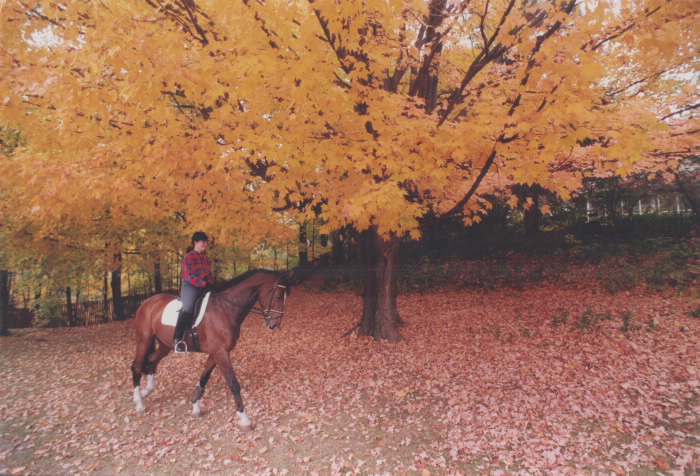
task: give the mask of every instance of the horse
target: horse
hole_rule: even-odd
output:
[[[193,416],[201,416],[200,402],[207,383],[215,367],[219,367],[233,395],[235,401],[239,426],[243,432],[252,430],[252,423],[246,413],[241,396],[241,388],[233,370],[230,354],[239,339],[241,326],[251,310],[264,316],[264,327],[270,330],[278,329],[281,325],[286,299],[290,292],[291,274],[259,269],[249,271],[227,282],[215,285],[209,299],[202,322],[196,329],[199,339],[199,351],[208,355],[203,371],[191,399]],[[172,349],[174,326],[162,324],[161,319],[165,306],[178,297],[168,294],[156,294],[145,301],[137,310],[135,322],[136,351],[132,366],[133,388],[133,401],[139,414],[145,413],[144,398],[155,389],[155,375],[158,364]],[[188,331],[185,341],[190,349],[194,346],[192,337]],[[140,387],[142,373],[148,377],[146,389]]]

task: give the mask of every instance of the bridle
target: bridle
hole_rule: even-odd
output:
[[[260,302],[264,302],[268,295],[270,295],[269,301],[267,309],[263,309],[254,307],[250,311],[263,315],[266,321],[273,319],[281,319],[284,314],[284,305],[286,304],[287,292],[287,286],[277,284],[264,295],[257,300]],[[274,300],[278,289],[284,289],[282,310],[280,311],[272,309],[273,301]]]

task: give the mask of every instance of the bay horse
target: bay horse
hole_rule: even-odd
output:
[[[241,430],[248,431],[252,429],[252,424],[246,413],[241,396],[241,388],[233,370],[230,354],[239,339],[241,326],[249,313],[253,311],[263,315],[265,328],[274,330],[280,327],[286,299],[290,291],[291,274],[259,269],[249,271],[227,282],[214,286],[202,322],[196,328],[199,339],[199,351],[208,355],[204,368],[192,397],[193,416],[201,416],[200,401],[212,372],[218,365],[233,395]],[[167,294],[157,294],[147,299],[138,309],[135,317],[136,351],[132,366],[132,373],[134,389],[133,398],[138,413],[143,414],[146,410],[142,399],[155,389],[155,375],[158,364],[172,349],[174,326],[161,323],[164,307],[178,297]],[[147,387],[143,391],[140,387],[142,373],[148,377]],[[193,348],[192,337],[188,331],[185,341],[189,349]]]

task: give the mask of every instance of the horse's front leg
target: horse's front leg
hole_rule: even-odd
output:
[[[205,369],[200,378],[199,385],[195,388],[191,401],[193,405],[192,416],[201,417],[201,410],[200,401],[204,393],[205,388],[210,377],[216,365],[215,359],[211,356],[209,356],[205,364]]]
[[[245,411],[242,398],[240,392],[241,388],[233,370],[229,354],[226,352],[222,352],[215,358],[224,377],[233,395],[236,405],[237,413],[239,420],[239,428],[244,432],[252,431],[253,427],[252,423]]]

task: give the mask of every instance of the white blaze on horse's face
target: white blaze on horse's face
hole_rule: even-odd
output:
[[[266,293],[262,294],[261,305],[263,310],[264,320],[264,327],[270,330],[274,330],[280,328],[282,319],[284,312],[284,307],[286,300],[288,289],[284,285],[277,284]]]

